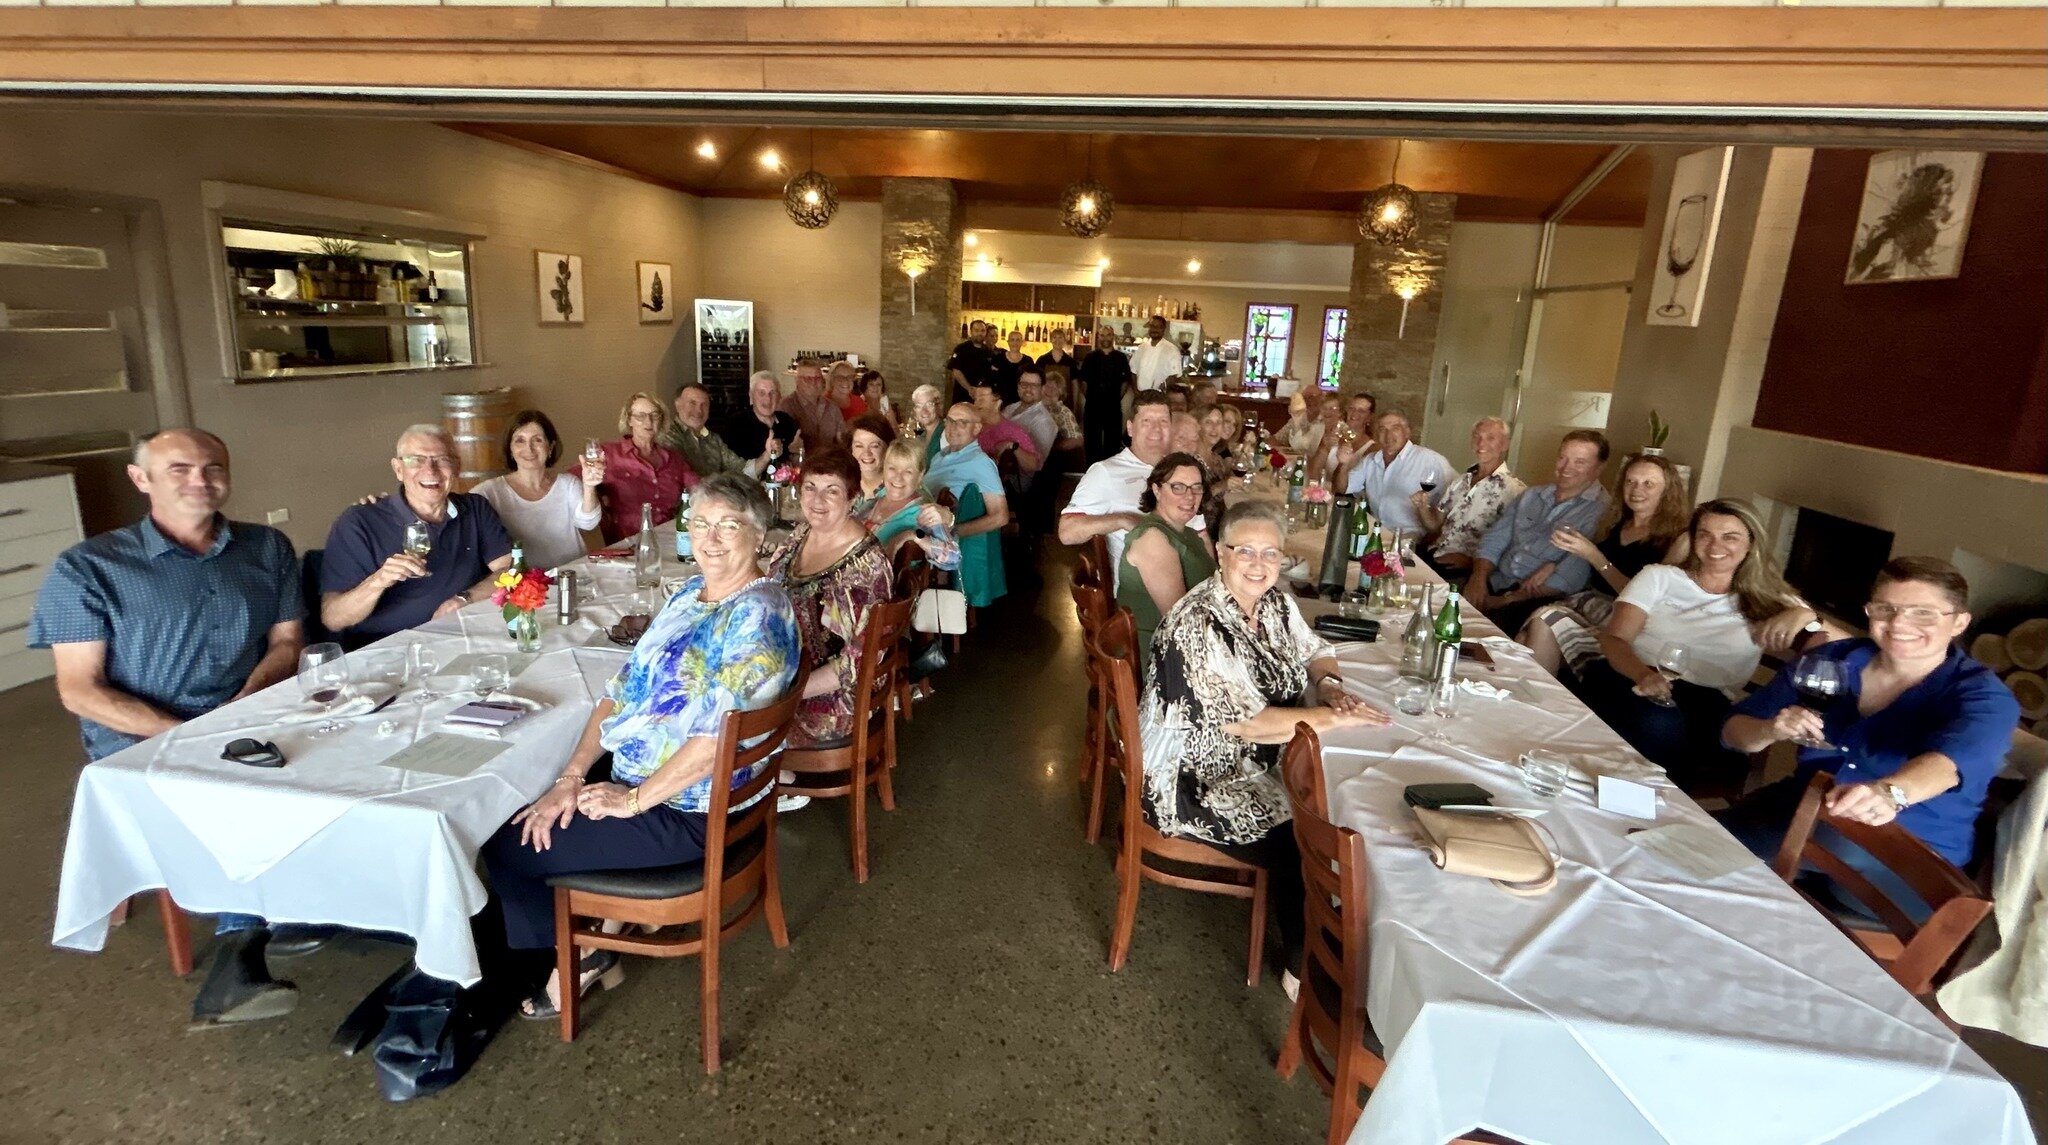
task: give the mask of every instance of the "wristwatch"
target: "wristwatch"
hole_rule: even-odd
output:
[[[1910,797],[1904,788],[1896,783],[1885,781],[1880,784],[1880,788],[1884,794],[1894,807],[1895,812],[1904,810],[1910,803]]]

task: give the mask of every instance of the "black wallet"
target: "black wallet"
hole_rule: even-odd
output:
[[[1344,640],[1371,642],[1377,640],[1380,629],[1379,622],[1370,619],[1352,618],[1335,615],[1326,615],[1315,618],[1311,623],[1312,629],[1320,634]]]
[[[1492,794],[1485,789],[1471,783],[1427,783],[1410,785],[1404,789],[1404,799],[1409,805],[1433,809],[1449,806],[1480,804],[1490,804]]]

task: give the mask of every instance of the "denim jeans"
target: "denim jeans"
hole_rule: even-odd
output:
[[[219,936],[262,927],[266,924],[263,917],[254,915],[230,913],[225,913],[217,916],[215,935]]]

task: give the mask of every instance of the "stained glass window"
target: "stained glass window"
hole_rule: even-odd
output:
[[[1241,378],[1248,385],[1263,385],[1269,379],[1287,375],[1289,367],[1295,310],[1293,305],[1255,304],[1248,305]]]
[[[1348,320],[1348,307],[1325,307],[1323,317],[1318,362],[1318,381],[1323,388],[1338,387],[1343,358],[1345,337]]]

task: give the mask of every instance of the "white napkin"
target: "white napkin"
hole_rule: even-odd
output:
[[[362,715],[374,711],[386,700],[395,695],[398,689],[388,684],[366,682],[352,686],[355,693],[341,703],[325,706],[309,705],[290,710],[269,721],[270,726],[284,726],[313,723]]]
[[[1462,690],[1479,697],[1496,700],[1513,698],[1513,694],[1507,690],[1475,678],[1466,678],[1461,680],[1459,685]]]
[[[1505,636],[1483,636],[1476,641],[1492,653],[1526,656],[1530,655],[1530,650],[1525,646]]]

